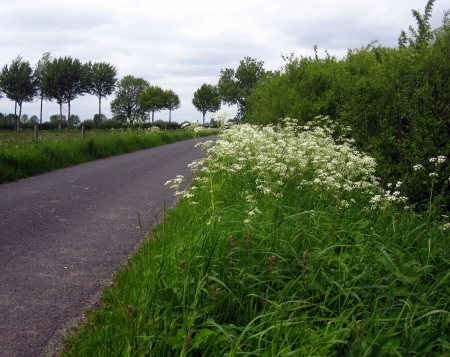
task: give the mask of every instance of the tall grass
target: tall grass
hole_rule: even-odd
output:
[[[193,138],[193,130],[171,131],[166,132],[159,130],[135,131],[128,130],[126,131],[87,131],[85,140],[81,139],[80,131],[39,131],[39,143],[34,143],[34,136],[32,131],[14,132],[0,132],[0,183],[11,181],[30,176],[103,158],[122,154]],[[205,131],[205,135],[210,135],[214,133]]]
[[[179,191],[181,175],[169,182],[181,200],[178,206],[167,212],[137,253],[124,264],[104,293],[100,309],[89,313],[85,323],[67,336],[63,356],[413,356],[441,356],[450,354],[450,251],[447,218],[439,222],[427,214],[419,215],[410,209],[406,198],[401,196],[401,182],[393,183],[394,192],[382,190],[373,174],[376,165],[373,159],[355,150],[349,140],[336,134],[332,124],[324,117],[306,127],[299,127],[295,121],[285,120],[281,126],[263,128],[247,125],[238,126],[223,132],[213,147],[212,142],[198,144],[205,152],[204,158],[190,164],[197,176],[187,190]]]

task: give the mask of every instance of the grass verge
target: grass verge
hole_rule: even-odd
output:
[[[90,131],[86,133],[86,139],[82,141],[80,131],[62,131],[40,132],[40,137],[38,145],[33,142],[33,132],[0,132],[1,143],[0,148],[0,184],[35,175],[107,157],[113,156],[193,138],[193,130],[167,131],[148,130],[150,131]],[[212,135],[212,131],[203,131],[199,134]]]
[[[67,336],[62,356],[398,356],[441,356],[450,354],[450,243],[446,216],[439,220],[429,214],[419,215],[409,208],[407,199],[401,196],[401,182],[394,183],[394,192],[382,190],[373,174],[376,162],[358,151],[343,137],[334,137],[333,125],[322,118],[308,127],[298,127],[295,121],[285,120],[282,126],[262,128],[244,125],[222,132],[214,148],[211,142],[198,145],[205,151],[204,159],[190,164],[197,176],[186,191],[179,191],[180,176],[169,182],[181,200],[179,205],[165,213],[163,220],[152,232],[140,249],[115,276],[111,286],[104,290],[100,309],[89,313],[84,324]]]

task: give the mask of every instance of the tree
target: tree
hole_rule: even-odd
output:
[[[62,119],[60,115],[61,114],[54,114],[49,117],[50,121],[51,122],[55,123],[60,121],[61,118],[64,122],[65,121],[67,120],[66,115],[62,115]]]
[[[95,114],[93,118],[94,129],[95,128],[100,128],[101,123],[103,120],[107,120],[107,117],[103,114]]]
[[[246,103],[246,98],[250,95],[264,72],[263,61],[258,61],[249,57],[245,57],[241,62],[237,70],[227,68],[221,71],[220,77],[218,85],[219,90],[219,94],[223,103],[230,105],[238,105],[238,113],[241,118],[245,117]]]
[[[111,112],[121,121],[131,118],[133,116],[144,116],[145,112],[138,102],[140,94],[149,86],[149,82],[141,78],[136,78],[130,75],[127,75],[120,81],[116,87],[115,92],[116,99],[111,102]]]
[[[39,124],[39,119],[36,115],[33,115],[29,118],[29,122],[33,124]]]
[[[179,96],[172,90],[170,89],[165,91],[166,101],[165,109],[169,109],[169,124],[171,121],[171,110],[175,110],[180,108],[180,101]]]
[[[167,100],[165,91],[161,87],[157,86],[149,86],[140,94],[139,101],[140,106],[146,111],[152,112],[152,125],[154,122],[154,113],[163,109],[167,108]]]
[[[15,102],[16,130],[20,130],[20,121],[22,106],[23,102],[32,102],[36,94],[36,84],[32,68],[28,62],[24,62],[21,56],[17,56],[12,62],[9,68],[5,65],[0,75],[0,88],[7,98]],[[19,107],[19,114],[17,117],[17,104]]]
[[[45,52],[42,57],[37,63],[36,65],[34,74],[36,79],[37,93],[40,99],[40,111],[39,124],[42,124],[42,109],[44,100],[49,101],[53,99],[45,95],[43,84],[43,80],[44,74],[46,70],[47,65],[51,62],[52,58],[50,52]]]
[[[412,9],[412,13],[416,20],[418,26],[417,31],[411,26],[409,26],[409,30],[413,38],[408,38],[404,30],[401,31],[401,34],[398,40],[399,48],[404,49],[409,42],[409,46],[415,48],[419,48],[430,43],[433,40],[434,36],[429,20],[431,16],[433,6],[435,0],[428,0],[427,4],[426,4],[424,13],[423,15],[417,10]]]
[[[21,122],[23,123],[27,123],[29,120],[28,115],[26,114],[22,114],[21,118]]]
[[[45,95],[54,99],[60,106],[60,122],[59,129],[61,129],[62,115],[62,103],[68,103],[68,116],[70,119],[70,105],[71,101],[89,91],[88,80],[89,72],[89,68],[87,64],[83,64],[77,59],[73,59],[69,56],[67,57],[55,59],[51,62],[47,64],[43,79],[43,86]],[[68,124],[70,126],[70,120]]]
[[[7,115],[6,118],[7,123],[11,125],[12,124],[17,120],[17,115],[11,113]]]
[[[117,74],[117,69],[109,63],[102,62],[100,63],[94,63],[90,68],[91,75],[90,78],[90,93],[96,96],[99,100],[99,109],[98,116],[100,119],[98,127],[101,128],[101,99],[106,97],[112,94],[115,88],[117,80],[116,76]]]
[[[77,126],[79,125],[81,121],[78,115],[72,114],[70,116],[69,122],[70,120],[70,125],[73,126]]]
[[[221,106],[221,102],[217,86],[212,86],[214,85],[204,83],[194,94],[194,98],[192,99],[192,103],[198,111],[202,112],[203,118],[203,125],[205,125],[205,114],[208,112],[215,112],[219,110]]]

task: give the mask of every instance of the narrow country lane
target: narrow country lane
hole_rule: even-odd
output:
[[[143,235],[138,225],[138,214],[145,231],[157,221],[165,204],[168,208],[176,202],[172,192],[164,183],[179,174],[190,177],[190,171],[187,165],[193,160],[201,157],[200,150],[194,147],[195,141],[189,140],[101,160],[6,184],[0,185],[0,356],[43,356],[47,354],[49,344],[56,343],[60,331],[71,321],[75,321],[82,316],[84,307],[95,303],[99,296],[102,284],[107,284],[112,274],[135,248]]]

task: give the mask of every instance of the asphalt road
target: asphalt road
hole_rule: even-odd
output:
[[[189,140],[97,161],[41,175],[11,183],[0,185],[0,356],[45,356],[58,344],[60,333],[69,323],[81,319],[85,306],[93,306],[98,299],[102,285],[107,284],[114,272],[139,243],[143,235],[138,225],[138,214],[145,231],[158,220],[165,204],[169,207],[175,203],[175,198],[165,182],[179,174],[190,177],[190,171],[187,166],[192,160],[201,157],[200,150],[194,147],[195,141]]]

